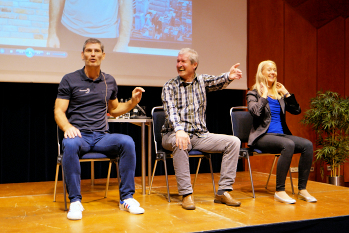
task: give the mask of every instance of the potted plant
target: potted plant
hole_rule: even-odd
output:
[[[321,170],[320,170],[322,178],[324,177],[324,166],[329,165],[331,170],[330,169],[329,183],[338,185],[339,184],[344,184],[342,175],[341,177],[340,166],[344,164],[349,156],[349,102],[348,98],[341,98],[338,93],[329,91],[323,92],[319,91],[316,97],[311,99],[310,104],[310,109],[306,111],[302,121],[305,125],[310,125],[315,132],[316,132],[317,138],[316,144],[317,148],[315,152],[316,161],[321,161]]]

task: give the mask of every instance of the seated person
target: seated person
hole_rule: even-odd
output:
[[[240,206],[241,202],[232,197],[232,185],[235,179],[241,141],[235,136],[209,133],[206,124],[206,92],[220,90],[226,87],[234,80],[242,78],[242,72],[237,68],[239,64],[232,66],[230,71],[219,76],[203,75],[197,75],[196,70],[198,66],[198,55],[196,51],[188,48],[180,49],[177,60],[177,68],[178,76],[168,81],[164,86],[162,92],[162,100],[166,117],[162,132],[162,146],[168,150],[173,151],[173,161],[179,195],[183,195],[182,208],[189,210],[196,209],[192,195],[193,189],[192,189],[189,165],[189,157],[188,152],[193,149],[211,153],[223,153],[218,193],[213,202],[225,204],[231,206]]]
[[[80,190],[81,172],[79,158],[84,154],[91,151],[102,153],[112,158],[120,157],[119,163],[121,179],[120,190],[120,199],[119,208],[134,214],[141,214],[145,211],[133,197],[135,190],[134,176],[136,165],[136,158],[135,145],[133,140],[130,136],[121,134],[112,134],[108,132],[107,111],[113,116],[121,115],[131,110],[140,102],[144,89],[140,87],[136,87],[133,91],[131,100],[125,103],[119,103],[117,97],[118,86],[112,76],[101,71],[101,62],[105,59],[104,47],[98,39],[90,38],[85,41],[81,57],[85,64],[83,68],[74,72],[65,75],[59,84],[57,98],[55,102],[54,116],[57,124],[64,133],[64,138],[62,142],[63,152],[63,158],[62,162],[69,198],[71,203],[67,218],[73,220],[78,220],[82,218],[82,214],[83,208],[81,202],[82,197]]]
[[[309,194],[306,188],[313,157],[313,143],[306,139],[292,135],[286,124],[285,117],[286,111],[296,115],[301,113],[300,107],[296,100],[294,95],[289,93],[282,83],[277,82],[277,70],[275,62],[271,61],[262,61],[258,67],[256,77],[256,83],[253,85],[252,90],[247,93],[247,99],[248,109],[253,117],[253,126],[250,133],[248,143],[249,146],[260,150],[267,153],[282,153],[277,162],[276,185],[276,191],[273,199],[282,202],[292,204],[297,202],[285,192],[285,182],[292,158],[294,153],[302,153],[299,162],[298,195],[298,199],[304,200],[308,202],[316,202],[317,200]]]

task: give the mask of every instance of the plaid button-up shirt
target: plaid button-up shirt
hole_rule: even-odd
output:
[[[206,109],[207,101],[206,92],[209,92],[223,89],[229,85],[233,80],[229,80],[229,72],[218,76],[214,76],[203,74],[195,77],[192,83],[187,83],[179,76],[168,81],[164,86],[162,90],[162,99],[164,110],[166,115],[166,119],[162,129],[162,134],[164,134],[173,131],[183,130],[189,134],[189,136],[194,134],[200,137],[206,137],[209,132],[206,126]]]

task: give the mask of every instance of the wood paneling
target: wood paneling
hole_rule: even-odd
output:
[[[317,84],[317,90],[327,91],[328,90],[332,91],[337,92],[341,95],[345,95],[345,33],[345,20],[341,17],[337,18],[323,27],[317,30],[318,34],[318,45],[317,49],[318,53],[317,75],[317,79],[312,81]],[[316,180],[319,181],[326,182],[326,179],[321,177],[319,164],[318,162],[317,176]],[[331,173],[325,170],[325,175],[329,175]],[[343,174],[343,170],[341,173]]]
[[[349,182],[349,163],[345,163],[343,166],[343,170],[344,182]]]
[[[318,30],[318,71],[317,80],[318,90],[322,90],[324,91],[328,90],[336,92],[343,96],[345,92],[345,82],[344,69],[345,65],[344,61],[345,55],[344,37],[345,33],[344,20],[342,17],[339,17],[331,22]]]
[[[297,13],[289,6],[285,3],[285,59],[284,66],[285,74],[284,72],[285,79],[284,84],[288,91],[295,94],[296,98],[302,109],[302,113],[296,116],[288,114],[287,119],[287,123],[292,133],[295,135],[307,138],[310,140],[315,141],[315,136],[308,128],[300,123],[305,111],[309,108],[310,98],[315,97],[316,93],[316,83],[313,82],[316,80],[317,59],[316,34],[316,30],[313,26]]]
[[[345,20],[345,95],[349,97],[349,18]]]
[[[345,22],[345,96],[349,97],[349,40],[348,42],[349,36],[349,18],[347,18]],[[344,180],[345,182],[349,182],[349,163],[345,163],[347,164],[344,164]]]
[[[333,0],[329,1],[330,0],[308,0],[296,7],[297,12],[310,22],[315,28],[319,28],[330,22],[334,19],[340,15],[339,13],[332,5]],[[287,1],[292,3],[292,0]]]
[[[248,10],[249,19],[248,20],[248,87],[250,87],[254,84],[257,67],[260,62],[264,60],[272,60],[279,64],[283,64],[284,49],[283,51],[284,43],[283,36],[284,38],[284,13],[283,9],[284,5],[283,1],[267,0],[262,1],[258,0],[250,0]],[[283,66],[278,67],[278,72],[283,73]]]
[[[295,96],[302,109],[302,113],[298,115],[287,114],[287,124],[294,135],[306,138],[312,141],[315,146],[315,139],[316,141],[315,133],[306,126],[300,123],[304,114],[309,107],[310,99],[316,95],[316,85],[313,80],[316,80],[317,51],[316,42],[316,29],[307,21],[302,17],[291,7],[287,4],[285,4],[285,43],[284,80],[284,84],[288,91],[295,94]],[[314,181],[316,178],[316,172],[311,172],[309,179]]]
[[[289,5],[293,7],[293,8],[316,28],[320,28],[340,16],[344,18],[348,18],[349,14],[349,1],[345,0],[285,0]]]

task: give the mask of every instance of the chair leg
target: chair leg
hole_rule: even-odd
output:
[[[94,161],[91,161],[91,185],[94,186],[94,177],[95,179],[94,173],[95,175],[94,168]]]
[[[294,192],[294,188],[293,184],[292,175],[291,168],[289,168],[290,181],[291,183],[292,192],[293,196],[295,193]]]
[[[109,163],[109,165],[107,179],[105,193],[105,198],[107,198],[107,194],[109,187],[110,177],[111,169],[113,161],[114,160],[110,160]]]
[[[197,167],[195,176],[194,181],[192,187],[193,191],[194,189],[194,188],[197,178],[198,174],[202,159],[202,157],[200,158],[199,159]]]
[[[164,165],[166,180],[167,190],[168,198],[168,202],[171,202],[170,198],[169,185],[168,178],[167,167],[166,158],[166,154],[164,157]]]
[[[56,169],[55,181],[54,190],[54,198],[53,202],[56,202],[56,195],[57,189],[58,177],[60,164],[58,163],[57,162]]]
[[[210,154],[208,158],[209,162],[210,170],[211,174],[212,182],[213,187],[214,195],[216,195],[216,191],[214,178],[212,165],[211,156]]]
[[[154,177],[157,165],[158,160],[155,160],[155,162],[152,174],[151,181],[149,188],[149,190],[148,195],[150,195],[152,187]]]
[[[255,198],[255,193],[253,181],[251,168],[249,156],[248,154],[246,157],[248,165],[249,172],[250,176],[251,186],[252,188],[253,198]],[[268,179],[269,181],[269,178]]]
[[[117,176],[118,180],[119,195],[119,199],[121,202],[121,194],[120,190],[121,182],[120,174],[119,165],[119,158],[118,158],[114,161],[116,165]]]
[[[63,165],[61,166],[62,170],[62,175],[63,189],[64,203],[65,209],[63,210],[67,211],[68,210],[67,207],[66,192],[66,186],[64,172]]]
[[[268,184],[270,179],[271,174],[273,170],[277,156],[275,156],[273,162],[269,175],[267,181],[265,188],[267,189]]]

